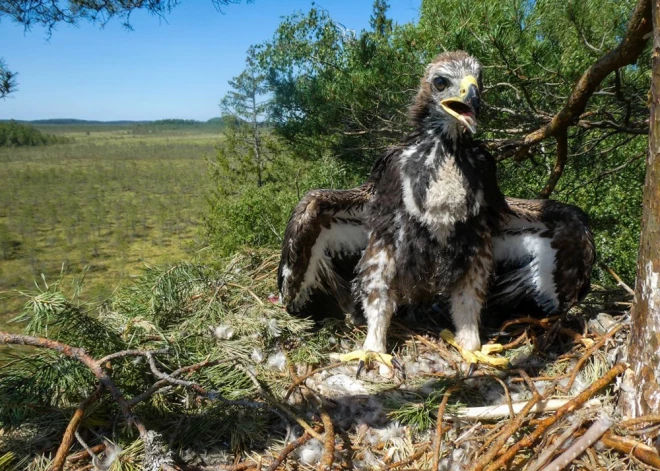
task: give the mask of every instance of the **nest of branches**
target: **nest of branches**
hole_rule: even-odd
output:
[[[270,470],[283,469],[360,469],[527,470],[592,469],[627,470],[660,468],[660,458],[653,444],[660,433],[660,415],[627,421],[617,415],[616,402],[625,366],[630,296],[625,290],[595,287],[588,300],[565,316],[545,319],[517,318],[485,331],[489,340],[503,344],[507,368],[482,367],[469,378],[460,355],[438,335],[451,325],[441,306],[400,313],[390,329],[390,346],[407,367],[407,378],[383,376],[373,369],[355,378],[355,365],[338,362],[336,356],[361,346],[365,328],[337,321],[316,329],[310,322],[289,316],[274,298],[278,253],[261,251],[240,253],[216,269],[188,262],[167,269],[147,268],[142,275],[101,306],[88,306],[62,294],[60,284],[47,285],[29,296],[23,313],[16,321],[25,334],[0,333],[0,343],[8,344],[0,353],[0,469],[100,469],[107,470],[158,469]]]

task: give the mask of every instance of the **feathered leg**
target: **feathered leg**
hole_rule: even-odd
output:
[[[367,321],[367,334],[362,350],[350,353],[342,357],[343,361],[359,359],[357,375],[362,367],[372,361],[377,361],[389,368],[396,368],[402,370],[400,363],[390,355],[385,354],[386,350],[386,336],[389,325],[397,306],[397,299],[393,285],[396,272],[396,267],[393,255],[393,249],[387,245],[382,240],[372,236],[365,252],[358,266],[358,276],[356,288],[357,294],[361,300],[365,317]],[[381,368],[381,374],[390,372]]]
[[[487,295],[488,285],[493,266],[492,246],[490,237],[486,235],[482,246],[462,278],[455,286],[450,297],[450,306],[452,319],[456,329],[456,343],[465,350],[474,351],[479,350],[481,346],[479,331],[481,311]]]
[[[446,330],[440,333],[443,339],[458,349],[462,356],[470,365],[468,375],[472,373],[477,363],[484,363],[498,367],[507,366],[508,359],[487,356],[491,353],[501,351],[502,347],[498,344],[481,345],[479,330],[482,309],[486,299],[493,266],[492,242],[489,235],[484,235],[484,243],[461,280],[456,284],[450,296],[450,306],[452,317],[456,330],[456,336]]]

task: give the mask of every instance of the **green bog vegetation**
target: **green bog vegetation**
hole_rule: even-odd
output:
[[[34,289],[34,280],[51,283],[63,276],[63,287],[72,286],[84,277],[80,295],[87,301],[101,301],[111,294],[119,284],[149,264],[161,265],[185,259],[199,247],[200,221],[206,209],[205,196],[207,189],[207,159],[222,142],[222,129],[220,125],[184,123],[178,126],[173,119],[165,123],[117,124],[59,121],[31,126],[0,122],[0,136],[5,144],[0,147],[0,294],[0,326],[15,315],[27,299],[17,292]]]

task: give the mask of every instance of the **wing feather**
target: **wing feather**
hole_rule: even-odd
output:
[[[495,280],[490,290],[488,306],[504,310],[532,310],[547,315],[567,310],[584,297],[589,289],[591,272],[595,257],[594,241],[586,214],[577,207],[551,200],[529,200],[506,198],[510,211],[505,217],[499,233],[493,239],[494,255],[497,266]]]
[[[339,317],[345,312],[353,312],[354,304],[351,292],[351,283],[354,277],[354,270],[367,244],[367,230],[364,223],[365,207],[371,196],[371,183],[347,190],[314,190],[307,193],[293,211],[285,231],[281,258],[278,274],[278,285],[283,303],[290,313],[321,319],[329,317]]]

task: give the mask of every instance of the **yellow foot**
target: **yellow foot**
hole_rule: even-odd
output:
[[[487,344],[482,346],[480,351],[474,351],[466,350],[459,346],[455,340],[453,333],[445,329],[440,332],[440,337],[458,350],[461,355],[470,365],[469,375],[471,374],[478,363],[484,363],[499,368],[508,366],[509,362],[507,358],[489,356],[490,354],[503,351],[502,345],[498,344]]]
[[[393,356],[388,354],[365,350],[357,350],[346,354],[342,354],[339,358],[341,362],[346,362],[358,360],[358,366],[356,374],[356,378],[358,378],[360,373],[364,367],[369,365],[373,362],[379,363],[391,369],[399,372],[404,380],[406,379],[405,369],[402,363],[398,359]]]

